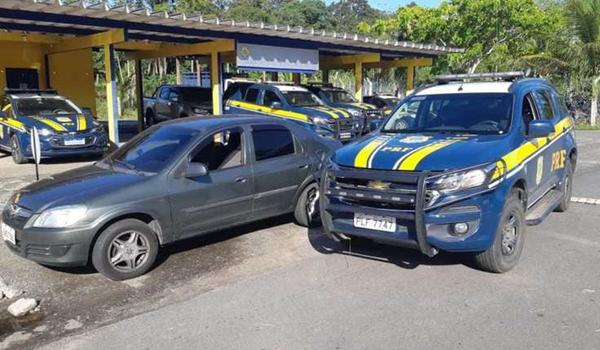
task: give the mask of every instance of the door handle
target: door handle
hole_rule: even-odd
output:
[[[302,165],[301,165],[297,168],[301,169],[305,169],[309,167],[309,164],[304,164]]]
[[[235,179],[235,182],[238,183],[245,183],[249,180],[245,177],[239,177]]]

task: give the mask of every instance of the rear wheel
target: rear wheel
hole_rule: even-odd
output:
[[[559,205],[556,209],[557,212],[564,212],[568,210],[570,204],[572,193],[573,178],[573,174],[572,165],[570,160],[565,162],[564,175],[561,186],[561,192],[563,192],[563,199]]]
[[[16,164],[23,164],[27,162],[27,160],[23,155],[21,147],[19,142],[18,141],[17,135],[13,135],[11,138],[11,153],[13,160]]]
[[[297,200],[294,216],[298,224],[305,227],[312,227],[318,224],[320,215],[319,214],[319,188],[317,183],[311,183],[304,189]]]
[[[92,253],[92,264],[100,273],[113,280],[124,280],[134,278],[145,274],[152,266],[155,262],[159,246],[157,238],[153,231],[144,222],[134,219],[126,219],[113,224],[103,231],[94,245]]]
[[[519,192],[515,190],[505,204],[500,222],[498,226],[493,244],[487,251],[480,253],[475,256],[475,261],[480,268],[486,271],[497,273],[507,272],[516,266],[522,253],[525,239],[525,216],[523,204],[519,196]]]

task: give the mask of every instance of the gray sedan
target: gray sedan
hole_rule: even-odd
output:
[[[323,138],[309,130],[280,118],[239,116],[205,118],[188,118],[160,124],[143,132],[117,151],[95,164],[59,174],[28,186],[16,193],[3,211],[2,236],[9,248],[17,254],[45,265],[64,266],[84,265],[91,261],[97,270],[113,280],[129,279],[144,274],[152,267],[160,246],[182,239],[249,222],[292,212],[299,224],[310,225],[316,218],[318,198],[317,174],[322,160],[341,144],[335,141]]]

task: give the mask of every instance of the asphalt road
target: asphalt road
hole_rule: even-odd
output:
[[[555,213],[539,226],[528,228],[527,243],[520,263],[515,270],[501,276],[475,270],[467,256],[445,254],[429,259],[412,251],[364,242],[340,243],[329,240],[318,230],[309,231],[294,225],[287,216],[176,244],[162,253],[157,267],[146,276],[127,282],[110,282],[90,270],[51,270],[13,256],[4,247],[0,247],[0,275],[29,294],[42,300],[39,316],[17,322],[0,314],[0,349],[40,347],[44,349],[185,349],[189,348],[230,349],[398,349],[464,348],[600,349],[600,206],[573,203],[568,213]],[[600,198],[600,132],[582,132],[577,135],[580,146],[579,166],[575,178],[574,196]],[[0,159],[0,172],[5,167],[4,159]],[[0,309],[4,309],[7,302],[0,302]]]

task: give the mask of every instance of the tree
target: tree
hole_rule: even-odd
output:
[[[595,125],[598,115],[598,100],[600,93],[600,0],[569,0],[566,5],[568,15],[578,42],[577,48],[584,59],[579,61],[579,67],[587,72],[591,78],[592,93],[591,100],[591,113],[590,124]]]
[[[278,16],[279,22],[292,26],[309,27],[321,30],[322,29],[331,29],[331,18],[326,5],[320,0],[288,0],[283,5]]]
[[[339,1],[331,3],[328,8],[331,14],[331,18],[333,19],[333,29],[339,32],[348,32],[352,33],[356,32],[359,23],[363,22],[372,21],[382,17],[382,13],[373,8],[369,5],[368,0],[339,0]]]

